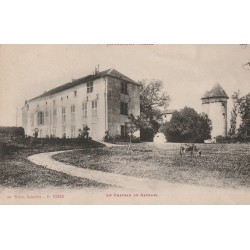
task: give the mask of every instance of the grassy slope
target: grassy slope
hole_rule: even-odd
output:
[[[250,169],[249,164],[250,160],[249,151],[250,144],[200,144],[199,146],[204,154],[201,157],[179,156],[179,144],[165,144],[164,149],[157,148],[152,144],[134,144],[129,152],[126,147],[89,149],[79,152],[71,152],[55,155],[55,159],[81,167],[127,175],[165,180],[171,182],[197,184],[206,186],[227,187],[250,187]]]
[[[12,149],[9,155],[7,155],[2,159],[0,159],[0,186],[8,187],[23,188],[42,188],[59,187],[76,188],[87,187],[104,188],[108,187],[108,185],[100,183],[86,179],[74,177],[48,169],[44,167],[36,165],[30,162],[26,158],[30,155],[42,152],[62,150],[78,148],[95,147],[102,146],[97,143],[89,143],[87,144],[71,142],[50,141],[42,140],[37,142],[37,144],[33,146],[28,145],[24,142],[20,142],[14,143],[16,145]]]

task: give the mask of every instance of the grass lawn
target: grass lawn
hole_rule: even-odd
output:
[[[196,144],[202,151],[202,156],[189,157],[191,155],[179,156],[179,144],[164,144],[160,146],[161,148],[156,147],[153,143],[142,143],[140,144],[132,144],[131,150],[128,150],[127,147],[99,148],[86,149],[81,151],[70,152],[58,154],[53,156],[54,159],[74,165],[79,167],[126,175],[164,180],[174,183],[193,184],[205,186],[222,187],[250,187],[250,157],[249,152],[250,148],[250,144]]]
[[[66,174],[54,171],[46,168],[42,166],[38,166],[34,164],[27,160],[27,156],[34,154],[44,152],[62,150],[70,149],[99,147],[102,145],[96,142],[88,143],[82,143],[74,141],[50,140],[37,140],[36,145],[30,145],[24,140],[18,141],[13,143],[11,148],[10,153],[0,160],[0,186],[4,187],[13,188],[53,188],[57,187],[64,188],[79,188],[83,187],[100,188],[105,188],[109,187],[109,185],[86,179],[75,177],[70,176]]]

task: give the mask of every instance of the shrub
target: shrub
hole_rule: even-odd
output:
[[[24,137],[24,128],[20,127],[2,127],[1,125],[0,130],[0,135],[7,136],[23,137]]]
[[[170,122],[164,123],[160,129],[160,132],[163,132],[168,142],[188,142],[193,143],[198,142],[196,143],[204,142],[204,140],[211,138],[210,134],[212,128],[211,121],[206,114],[198,114],[195,110],[191,108],[186,107],[180,111],[175,111],[172,116]]]
[[[7,148],[6,143],[2,142],[0,142],[0,159],[4,157],[7,153]]]
[[[238,134],[238,135],[227,136],[225,137],[221,136],[217,136],[216,138],[216,142],[219,143],[249,143],[250,141],[250,136],[244,136],[244,137]]]
[[[130,142],[130,138],[129,137],[125,138],[121,137],[121,135],[117,135],[111,136],[109,134],[109,137],[106,136],[102,139],[106,142],[113,143],[115,144],[121,142]],[[132,143],[138,143],[140,142],[140,138],[132,135],[131,140]]]
[[[145,141],[152,142],[155,135],[155,131],[151,128],[141,128],[140,131],[141,141]]]

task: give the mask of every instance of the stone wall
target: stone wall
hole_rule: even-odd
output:
[[[110,135],[120,135],[121,133],[121,125],[125,125],[125,124],[128,120],[127,115],[124,115],[120,114],[120,103],[123,102],[128,103],[128,114],[133,114],[136,116],[140,115],[140,92],[139,85],[133,84],[128,82],[127,85],[128,94],[122,94],[121,91],[121,80],[112,77],[108,77],[108,93],[107,97],[108,107],[108,128]]]

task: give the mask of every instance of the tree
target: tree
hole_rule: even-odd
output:
[[[138,124],[139,119],[138,121],[133,114],[131,114],[128,116],[129,122],[128,120],[128,124],[129,140],[130,138],[129,142],[129,146],[128,149],[130,149],[132,140],[133,134],[140,129],[139,122]]]
[[[232,136],[236,134],[237,119],[239,110],[239,99],[240,99],[239,97],[240,93],[238,89],[238,92],[234,92],[234,94],[232,96],[233,104],[233,108],[231,112],[230,127],[229,131],[229,135]]]
[[[243,69],[250,70],[250,61],[249,61],[244,64],[242,66]],[[246,49],[247,48],[247,44],[240,44],[240,47],[241,45],[243,49]]]
[[[212,128],[211,121],[206,114],[202,113],[203,114],[198,114],[193,108],[186,107],[179,111],[174,112],[170,121],[163,124],[160,131],[163,132],[166,138],[170,142],[204,142],[204,140],[211,138],[211,132]]]
[[[236,135],[241,137],[245,137],[250,135],[250,93],[244,96],[240,97],[240,92],[238,89],[238,92],[234,92],[232,96],[233,102],[233,109],[231,113],[230,127],[229,134],[231,136]],[[238,129],[236,129],[237,125],[237,119],[238,115],[241,119],[241,122]]]
[[[239,114],[241,118],[241,123],[238,130],[238,134],[243,137],[250,136],[250,93],[248,93],[248,94],[240,98],[239,99]]]
[[[134,117],[134,121],[140,129],[141,133],[141,140],[153,140],[153,136],[158,132],[160,126],[161,118],[162,120],[161,113],[159,107],[167,107],[169,104],[170,98],[166,91],[163,91],[164,84],[162,81],[153,79],[155,80],[144,80],[140,81],[141,85],[140,104],[140,116]]]

